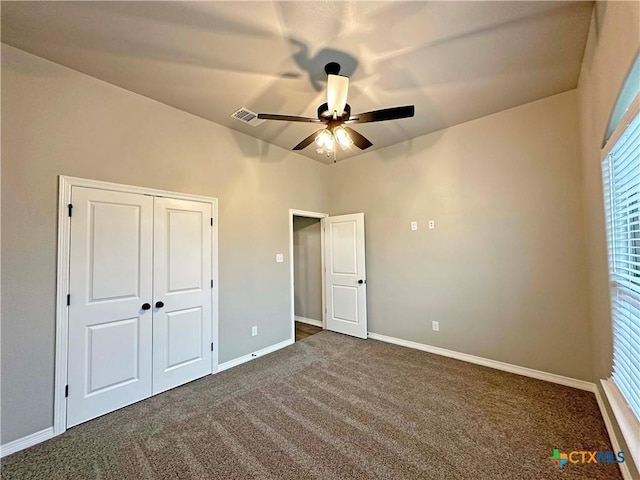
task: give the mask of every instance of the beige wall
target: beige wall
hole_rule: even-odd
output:
[[[578,87],[583,171],[583,185],[588,263],[591,323],[594,371],[595,380],[610,377],[612,364],[612,332],[609,297],[607,252],[601,172],[601,146],[615,102],[628,72],[640,48],[640,2],[598,2],[593,16]],[[630,455],[625,455],[634,478],[640,478],[640,473],[631,463]],[[617,438],[623,439],[616,424]],[[622,448],[627,449],[623,442]]]
[[[612,110],[623,83],[640,47],[640,2],[607,2],[598,4],[593,17],[578,88],[584,177],[584,193],[591,302],[594,342],[594,365],[596,378],[606,378],[610,375],[612,352],[611,326],[608,283],[608,268],[601,170],[601,146]]]
[[[219,359],[223,362],[290,338],[289,262],[275,264],[275,253],[288,252],[289,208],[328,211],[326,192],[328,166],[270,145],[7,46],[2,46],[2,386],[2,444],[52,426],[53,408],[57,195],[58,175],[67,175],[217,197],[219,201]],[[251,337],[251,325],[258,325],[259,336]]]
[[[295,216],[293,224],[294,262],[294,307],[295,315],[315,320],[322,321],[322,287],[321,254],[321,234],[320,219]]]
[[[365,212],[369,331],[585,380],[592,380],[583,224],[580,156],[577,126],[577,95],[570,91],[335,164],[330,176],[330,213]],[[440,333],[432,332],[431,320],[440,321]],[[418,231],[410,231],[410,221],[420,222]],[[427,221],[434,218],[436,229],[428,230]]]

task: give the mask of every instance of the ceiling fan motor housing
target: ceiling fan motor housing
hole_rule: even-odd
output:
[[[324,122],[327,122],[333,120],[333,116],[331,111],[330,113],[327,103],[323,103],[323,104],[319,106],[317,111],[318,119]],[[345,107],[342,115],[336,119],[341,123],[348,120],[351,115],[351,108],[349,104],[345,104]]]

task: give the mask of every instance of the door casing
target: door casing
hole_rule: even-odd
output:
[[[85,187],[112,191],[132,193],[196,201],[211,204],[213,221],[212,236],[212,250],[211,255],[213,284],[211,301],[212,321],[212,326],[214,349],[212,357],[212,374],[217,373],[218,369],[218,241],[218,202],[217,198],[182,193],[113,183],[67,176],[59,176],[58,216],[57,280],[56,291],[56,322],[55,355],[54,400],[54,417],[53,436],[65,433],[67,422],[65,388],[67,384],[68,338],[68,316],[67,297],[69,285],[70,239],[70,220],[68,206],[71,202],[71,190],[73,186]]]

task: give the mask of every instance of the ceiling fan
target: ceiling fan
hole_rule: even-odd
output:
[[[302,150],[315,141],[319,152],[335,152],[334,148],[336,143],[344,149],[348,148],[353,144],[363,150],[372,146],[371,142],[358,132],[347,126],[351,124],[376,122],[413,117],[415,112],[415,105],[400,106],[351,115],[351,108],[347,101],[349,77],[339,75],[340,65],[335,62],[329,62],[324,69],[328,76],[327,91],[327,102],[319,106],[317,110],[317,118],[263,113],[258,114],[258,119],[314,123],[321,123],[325,126],[308,136],[295,146],[292,150]]]

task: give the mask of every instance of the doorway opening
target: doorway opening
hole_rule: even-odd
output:
[[[289,214],[290,300],[290,341],[296,341],[296,320],[304,324],[364,339],[368,337],[367,325],[365,240],[364,213],[355,213],[329,217],[327,214],[290,209]],[[319,315],[317,311],[318,302],[321,306]],[[319,257],[319,267],[312,267],[316,266]],[[320,278],[320,287],[316,286]]]
[[[324,326],[324,242],[322,232],[322,220],[328,214],[296,210],[290,210],[290,247],[291,269],[291,293],[292,340],[298,341],[323,330]]]

